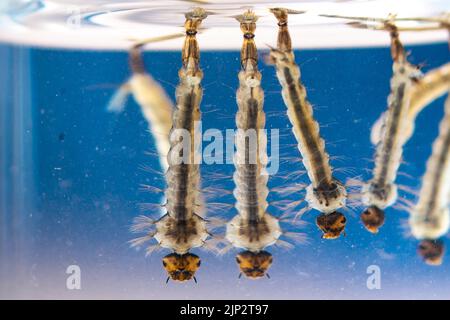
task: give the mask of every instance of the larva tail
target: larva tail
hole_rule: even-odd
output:
[[[257,252],[275,243],[282,234],[278,219],[269,214],[266,213],[256,220],[249,220],[241,215],[237,215],[227,224],[226,237],[229,242],[233,244],[233,246],[246,249],[253,252]]]
[[[434,214],[427,217],[427,214],[412,211],[409,221],[411,228],[412,233],[416,239],[437,239],[447,233],[449,229],[450,223],[450,213],[447,207],[436,209],[436,212]]]
[[[192,248],[201,247],[209,236],[206,226],[206,220],[195,214],[187,220],[176,219],[167,214],[156,222],[156,232],[154,236],[160,245],[162,247],[170,249],[179,254],[185,254]]]
[[[125,107],[129,96],[131,92],[131,88],[128,82],[124,84],[114,93],[114,94],[111,98],[107,106],[107,110],[108,112],[119,113],[123,112],[123,111]]]

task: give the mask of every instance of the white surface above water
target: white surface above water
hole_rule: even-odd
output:
[[[276,1],[255,0],[251,1],[224,0],[194,1],[169,0],[163,1],[140,0],[0,0],[0,41],[37,46],[103,50],[123,50],[129,48],[132,39],[144,39],[181,32],[185,13],[195,6],[201,6],[214,13],[205,20],[199,39],[201,49],[239,49],[242,42],[242,35],[237,22],[232,17],[251,7],[260,16],[255,40],[260,47],[276,44],[277,22],[267,8],[285,6],[290,9],[307,10],[305,14],[291,15],[289,21],[294,46],[300,48],[350,47],[382,46],[390,43],[386,32],[355,29],[345,25],[346,20],[319,17],[318,14],[337,14],[351,16],[366,16],[384,18],[390,13],[394,13],[401,17],[434,16],[450,10],[449,0],[357,0],[325,1],[321,0],[297,1],[288,0]],[[447,40],[448,34],[446,30],[421,32],[405,32],[400,35],[405,43],[427,43]],[[149,50],[177,50],[181,47],[182,39],[175,39],[148,45]]]

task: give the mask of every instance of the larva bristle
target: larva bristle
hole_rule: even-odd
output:
[[[147,257],[149,256],[154,252],[161,249],[161,246],[159,244],[156,244],[149,246],[146,248],[145,255]]]
[[[307,234],[298,232],[284,232],[283,235],[284,236],[292,241],[297,244],[307,244],[308,242],[308,238]]]
[[[155,221],[147,216],[142,215],[137,217],[133,220],[133,224],[130,230],[131,232],[135,233],[147,231],[155,226]]]
[[[130,247],[140,247],[151,240],[153,238],[154,234],[155,233],[150,233],[150,234],[140,237],[133,239],[129,241]]]
[[[284,240],[280,239],[279,239],[275,242],[275,246],[276,246],[282,249],[287,250],[292,250],[294,247],[294,245]]]

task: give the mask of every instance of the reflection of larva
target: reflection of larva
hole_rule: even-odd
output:
[[[447,99],[445,107],[445,114],[440,124],[439,134],[433,144],[432,150],[432,154],[427,162],[425,174],[422,179],[422,185],[417,204],[411,209],[409,222],[413,236],[420,240],[424,240],[419,246],[419,252],[428,264],[441,264],[443,252],[443,243],[437,240],[448,232],[450,223],[449,201],[450,191],[450,95]]]
[[[412,135],[414,130],[416,117],[419,113],[433,101],[446,93],[450,84],[450,62],[444,65],[430,71],[414,81],[413,87],[411,88],[409,106],[407,114],[407,121],[409,121],[408,130],[405,134],[408,138]],[[387,113],[385,111],[372,127],[371,136],[371,143],[377,146],[383,135],[383,130],[385,129],[384,122],[385,122]]]
[[[412,89],[411,87],[409,106],[408,110],[409,132],[406,133],[406,136],[411,136],[414,130],[416,117],[421,111],[433,101],[446,93],[447,89],[450,85],[450,62],[444,65],[430,71],[429,71],[414,82]],[[385,128],[384,123],[386,119],[386,112],[384,112],[372,127],[371,136],[371,143],[376,146],[380,141],[383,134],[382,130]]]
[[[287,114],[292,125],[294,134],[297,140],[303,163],[306,169],[311,182],[306,191],[306,199],[309,206],[323,213],[317,219],[317,224],[324,233],[323,237],[331,239],[339,237],[345,228],[346,220],[345,216],[335,210],[345,206],[347,195],[344,185],[333,176],[328,154],[325,149],[325,144],[319,133],[319,126],[313,116],[313,110],[306,96],[306,90],[300,79],[300,70],[295,60],[291,45],[291,40],[287,25],[288,15],[291,11],[286,9],[276,8],[271,10],[277,19],[279,28],[277,49],[272,49],[270,55],[271,61],[275,64],[277,76],[282,87],[282,95],[287,108]]]
[[[169,278],[180,281],[195,279],[194,274],[200,265],[200,258],[193,254],[189,253],[190,248],[203,246],[209,234],[206,228],[206,221],[198,214],[200,198],[200,175],[196,152],[195,144],[198,134],[196,124],[200,119],[200,104],[202,96],[201,82],[203,75],[199,65],[199,49],[196,38],[197,31],[206,14],[203,9],[197,8],[187,14],[185,23],[186,35],[182,55],[183,66],[179,72],[180,82],[176,91],[177,104],[173,116],[173,125],[170,137],[171,148],[168,154],[168,169],[166,175],[167,188],[165,194],[167,201],[165,207],[167,213],[156,221],[146,217],[137,218],[133,227],[134,232],[146,232],[145,236],[132,240],[132,246],[139,246],[154,238],[157,240],[157,245],[148,247],[147,252],[149,253],[156,247],[168,248],[175,252],[163,258],[163,265],[169,274]]]
[[[130,65],[133,73],[130,79],[123,85],[120,88],[112,98],[108,107],[108,111],[119,112],[124,108],[127,97],[129,93],[133,94],[134,98],[141,108],[143,114],[149,125],[150,131],[154,139],[160,159],[160,163],[164,171],[168,169],[167,159],[167,155],[170,149],[169,136],[172,125],[172,121],[173,103],[164,90],[145,70],[141,54],[142,46],[148,43],[172,38],[179,37],[179,34],[163,37],[156,39],[152,39],[138,43],[131,48],[130,53]]]
[[[446,64],[428,72],[415,84],[411,94],[410,106],[409,111],[409,117],[415,120],[416,115],[421,112],[423,108],[430,104],[434,100],[443,95],[447,90],[450,85],[450,63]]]
[[[259,278],[266,273],[272,262],[272,255],[262,249],[275,243],[282,234],[278,220],[266,212],[268,205],[266,198],[268,194],[267,182],[268,176],[265,168],[267,163],[266,146],[266,136],[264,131],[265,119],[263,108],[264,93],[260,86],[261,76],[257,66],[257,50],[253,39],[257,18],[250,10],[241,15],[237,17],[244,35],[244,41],[241,52],[241,59],[242,69],[239,73],[239,81],[240,85],[236,95],[237,99],[238,109],[236,116],[237,133],[236,138],[235,168],[234,179],[236,186],[234,192],[238,214],[227,225],[226,238],[233,246],[246,249],[246,251],[239,253],[236,258],[241,270],[248,278]]]

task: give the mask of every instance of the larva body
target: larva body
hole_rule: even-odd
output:
[[[256,17],[251,12],[247,12],[240,18],[241,28],[244,33],[244,44],[241,54],[242,70],[239,74],[239,88],[236,95],[238,110],[236,117],[237,134],[235,139],[236,151],[234,159],[235,165],[235,172],[233,177],[235,184],[234,194],[236,202],[235,206],[238,213],[227,225],[226,237],[233,246],[246,249],[252,252],[259,252],[264,248],[275,243],[281,235],[281,231],[278,220],[265,211],[268,207],[267,198],[269,192],[267,187],[268,175],[266,171],[267,159],[266,149],[267,141],[264,129],[265,125],[265,114],[263,110],[264,94],[260,86],[261,75],[257,67],[257,56],[256,47],[253,40]]]

